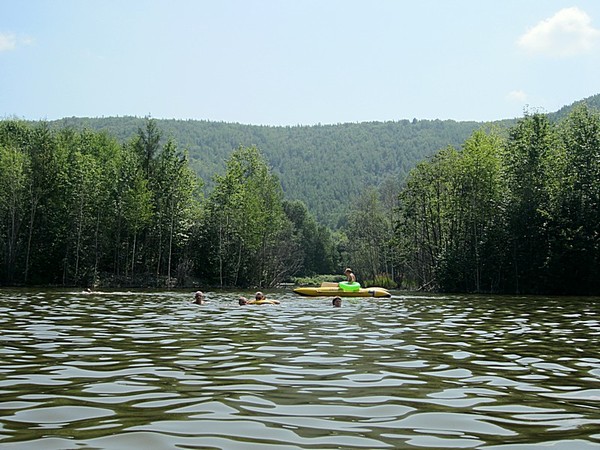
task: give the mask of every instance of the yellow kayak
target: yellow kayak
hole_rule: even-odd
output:
[[[344,290],[334,286],[320,286],[316,287],[301,287],[294,289],[294,292],[300,295],[316,297],[317,296],[329,296],[352,297],[375,297],[379,298],[386,297],[391,297],[391,295],[386,289],[379,287],[361,288],[357,290]]]

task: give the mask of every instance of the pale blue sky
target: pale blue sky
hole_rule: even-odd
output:
[[[491,120],[523,116],[524,108],[549,112],[586,97],[600,93],[600,1],[596,0],[296,0],[0,0],[0,118],[55,119],[64,117],[151,116],[155,118],[194,119],[272,125],[286,125],[418,119]]]

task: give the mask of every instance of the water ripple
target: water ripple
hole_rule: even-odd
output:
[[[556,449],[600,449],[600,360],[596,354],[600,338],[599,299],[570,298],[397,295],[389,299],[345,299],[342,309],[333,309],[328,298],[305,299],[284,291],[269,293],[283,302],[277,307],[238,307],[239,292],[207,292],[208,305],[192,305],[190,292],[116,292],[89,295],[62,291],[33,292],[0,290],[0,394],[0,444],[3,449],[148,448],[290,449],[467,448],[518,450],[550,446]]]

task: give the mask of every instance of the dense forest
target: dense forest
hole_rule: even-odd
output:
[[[558,122],[553,122],[544,114],[527,115],[508,130],[507,138],[493,132],[476,131],[459,150],[450,146],[440,151],[432,158],[419,164],[411,173],[400,195],[395,237],[406,284],[456,292],[512,292],[521,293],[600,294],[600,113],[582,104],[573,109]]]
[[[232,152],[240,146],[259,148],[274,174],[279,177],[286,199],[303,201],[319,222],[334,229],[343,225],[347,215],[347,205],[366,188],[377,187],[390,181],[402,182],[414,166],[447,145],[458,147],[476,130],[486,125],[478,122],[458,122],[450,120],[412,120],[305,126],[262,126],[194,120],[156,120],[160,131],[188,153],[190,166],[204,182],[204,193],[208,194],[214,188],[213,175],[224,172],[226,163]],[[102,118],[68,118],[48,123],[51,127],[105,131],[123,143],[134,137],[140,127],[144,126],[145,118],[125,117]],[[563,119],[575,105],[570,105],[548,115],[553,122]],[[514,124],[515,120],[505,120],[492,123],[499,129],[505,130]],[[600,94],[583,100],[592,107],[600,108]]]
[[[331,273],[334,269],[332,234],[326,227],[318,225],[303,203],[284,200],[280,183],[256,147],[238,147],[227,160],[225,173],[215,175],[213,191],[204,199],[201,191],[202,181],[191,170],[187,156],[172,139],[163,139],[156,121],[147,120],[133,138],[123,144],[104,132],[67,128],[53,129],[46,123],[30,124],[15,120],[0,122],[0,235],[2,239],[0,277],[1,284],[35,284],[137,286],[168,286],[198,284],[226,286],[273,286],[295,274]]]
[[[162,286],[273,286],[292,277],[337,273],[350,264],[365,285],[465,292],[598,293],[599,257],[598,228],[599,120],[597,111],[600,95],[551,114],[527,113],[523,118],[494,124],[458,123],[450,121],[410,121],[301,127],[263,127],[219,123],[128,118],[69,119],[53,123],[0,120],[0,284],[28,284]]]
[[[162,132],[187,151],[191,168],[204,182],[204,193],[208,195],[215,186],[213,180],[215,174],[224,172],[226,162],[234,150],[241,146],[259,148],[274,174],[279,177],[286,199],[303,201],[319,222],[332,228],[340,227],[346,216],[348,204],[366,188],[379,186],[386,180],[403,180],[417,163],[447,145],[460,146],[474,130],[480,127],[480,123],[431,120],[420,120],[392,122],[353,123],[333,125],[279,127],[246,125],[201,121],[155,120]],[[106,131],[123,143],[132,138],[144,124],[144,118],[125,117],[93,119],[72,118],[50,123],[52,127]]]

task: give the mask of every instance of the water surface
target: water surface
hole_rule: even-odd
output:
[[[332,308],[330,298],[301,298],[287,291],[269,294],[283,303],[279,306],[237,306],[238,292],[207,292],[208,305],[193,305],[191,292],[117,292],[85,295],[78,292],[56,291],[0,290],[0,448],[7,449],[276,449],[476,448],[481,449],[600,449],[600,302],[593,298],[569,298],[395,295],[390,299],[344,299],[342,308]]]

